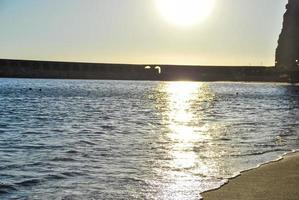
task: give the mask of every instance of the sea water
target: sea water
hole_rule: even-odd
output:
[[[283,154],[299,148],[299,86],[268,83],[223,83],[124,81],[49,80],[15,79],[0,79],[0,199],[153,199],[162,200],[172,199],[185,200],[200,199],[200,193],[220,186],[239,172],[278,158]]]

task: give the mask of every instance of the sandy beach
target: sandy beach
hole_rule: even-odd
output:
[[[208,192],[202,194],[204,200],[272,200],[299,200],[299,152],[286,155],[282,160],[264,165],[256,169],[251,170],[243,173],[235,179],[231,179],[229,183],[220,188],[220,189]]]

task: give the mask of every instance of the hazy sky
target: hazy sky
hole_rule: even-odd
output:
[[[215,6],[210,16],[203,21],[193,26],[187,27],[179,27],[165,21],[159,13],[154,0],[0,0],[0,58],[7,58],[99,62],[138,63],[156,63],[224,65],[274,65],[275,50],[282,23],[282,19],[287,0],[215,0]]]

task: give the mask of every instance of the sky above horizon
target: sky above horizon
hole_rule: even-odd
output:
[[[274,65],[275,50],[279,34],[281,30],[283,17],[287,0],[216,0],[209,16],[194,25],[186,27],[176,26],[165,20],[157,8],[156,0],[38,0],[0,0],[0,58],[70,61],[127,63],[142,64],[180,64],[203,65]]]

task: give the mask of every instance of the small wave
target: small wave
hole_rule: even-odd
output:
[[[85,175],[83,173],[79,172],[64,172],[62,173],[61,174],[68,177],[73,177]]]
[[[95,145],[97,144],[89,141],[84,140],[80,140],[79,143],[81,143],[91,145]]]
[[[28,149],[43,149],[46,147],[43,145],[20,145],[22,146],[18,146],[15,148]]]
[[[58,133],[62,133],[65,132],[61,129],[54,129],[51,131]]]
[[[1,152],[11,154],[9,153],[14,153],[18,152],[18,149],[16,148],[14,148],[13,144],[7,143],[6,142],[6,146],[2,147],[4,146],[1,146],[0,149]]]
[[[255,147],[264,148],[273,148],[277,146],[276,142],[275,144],[276,140],[273,140],[273,143],[267,144],[256,144],[252,145]]]
[[[17,190],[15,186],[13,184],[3,183],[0,182],[0,194],[5,194],[10,192],[11,191]]]
[[[0,124],[0,128],[6,128],[10,125],[7,124]]]
[[[68,194],[70,195],[63,196],[62,195],[61,200],[79,200],[83,198],[81,197],[77,197],[77,196],[73,194]]]
[[[79,152],[75,150],[69,150],[67,151],[66,152],[66,153],[73,154],[75,154]]]
[[[98,131],[94,132],[94,134],[101,135],[106,133],[104,132],[103,132]]]
[[[229,138],[220,138],[217,140],[224,141],[231,141],[233,139]]]
[[[58,180],[65,179],[68,177],[66,175],[60,174],[50,174],[46,176],[46,179],[49,180]]]
[[[111,118],[108,116],[102,116],[102,119],[105,120],[109,120]]]
[[[111,154],[104,152],[102,152],[98,154],[102,157],[107,157]]]
[[[239,154],[234,154],[228,155],[231,157],[239,157],[254,156],[261,155],[269,153],[280,152],[284,152],[287,150],[283,149],[272,149],[274,150],[270,150],[258,152],[247,153]]]
[[[82,157],[87,158],[91,157],[90,156],[89,154],[85,153],[84,154],[83,152]]]
[[[26,131],[21,134],[28,135],[34,135],[43,134],[41,132],[27,131]]]
[[[51,161],[60,162],[73,162],[78,161],[72,158],[62,157],[56,157],[52,159],[51,160]]]
[[[36,162],[34,162],[26,164],[24,165],[28,167],[41,166],[47,165],[48,164],[40,161]]]
[[[6,169],[10,170],[15,168],[19,168],[21,166],[16,164],[15,164],[12,164],[8,165],[0,166],[0,170],[8,170]]]
[[[32,178],[34,179],[29,179],[19,182],[15,183],[15,185],[26,187],[33,186],[38,184],[42,181],[40,179],[36,179]]]
[[[108,125],[104,125],[100,127],[106,130],[113,130],[114,128],[114,126]]]

